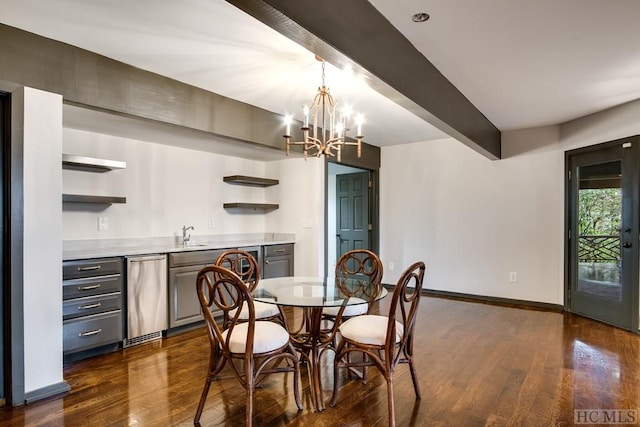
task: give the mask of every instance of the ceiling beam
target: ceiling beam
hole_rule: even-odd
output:
[[[400,33],[391,23],[366,0],[226,0],[339,68],[349,66],[358,74],[365,76],[372,88],[444,132],[491,159],[499,159],[501,155],[501,132]]]
[[[222,137],[230,143],[250,142],[284,151],[284,142],[281,134],[282,116],[278,114],[120,62],[86,50],[5,25],[0,24],[0,81],[12,83],[61,94],[65,103],[120,115],[156,122],[165,123]]]

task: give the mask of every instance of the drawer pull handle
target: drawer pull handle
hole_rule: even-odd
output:
[[[101,285],[99,282],[98,284],[83,286],[78,286],[77,289],[79,291],[85,291],[90,290],[97,289],[101,287]]]
[[[270,264],[270,261],[269,260],[265,260],[265,264]]]
[[[78,336],[83,337],[91,336],[94,335],[98,334],[102,332],[102,329],[97,329],[95,330],[84,332],[79,333]]]
[[[78,267],[77,270],[79,272],[89,271],[93,271],[101,269],[101,266],[99,265],[95,265],[97,266]]]
[[[285,249],[275,249],[274,252],[285,252]]]
[[[85,310],[90,309],[97,308],[101,306],[101,303],[92,303],[94,304],[89,304],[78,306],[78,309],[81,310]]]

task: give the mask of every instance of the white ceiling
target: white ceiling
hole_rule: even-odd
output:
[[[560,123],[640,98],[640,0],[428,0],[369,0],[492,122],[502,131]],[[0,22],[64,42],[281,114],[293,114],[300,118],[300,106],[310,103],[320,82],[320,65],[311,53],[222,0],[109,0],[0,0]],[[442,138],[444,134],[371,89],[362,78],[327,65],[327,84],[339,103],[346,103],[365,116],[365,141],[380,146]],[[413,23],[410,16],[417,12],[428,12],[432,19],[422,24]]]

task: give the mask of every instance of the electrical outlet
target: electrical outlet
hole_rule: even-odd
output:
[[[517,273],[515,272],[510,272],[509,275],[509,281],[512,282],[517,282]]]
[[[104,231],[108,230],[108,218],[106,217],[98,217],[98,231]]]
[[[215,224],[214,217],[213,219],[212,217],[208,219],[208,228],[211,229],[215,228]]]

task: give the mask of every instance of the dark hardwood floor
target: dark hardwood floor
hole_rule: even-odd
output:
[[[432,297],[422,297],[415,348],[423,398],[415,401],[408,367],[400,366],[395,376],[396,416],[398,426],[573,426],[575,409],[636,409],[640,407],[640,336],[569,314],[512,308]],[[0,425],[59,426],[117,426],[124,425],[157,426],[191,425],[203,384],[209,350],[203,328],[159,341],[79,362],[65,368],[64,377],[72,389],[67,395],[15,408],[0,408]],[[306,372],[303,368],[302,387],[304,410],[298,413],[293,397],[291,376],[271,376],[255,394],[254,424],[261,426],[385,426],[387,422],[386,391],[384,380],[371,369],[370,381],[365,385],[353,378],[340,377],[341,393],[337,406],[319,413],[312,410]],[[245,392],[234,379],[213,384],[201,421],[202,426],[237,426],[244,424]],[[327,403],[331,395],[332,373],[327,368],[324,386]],[[384,312],[390,298],[386,298],[379,310]]]

